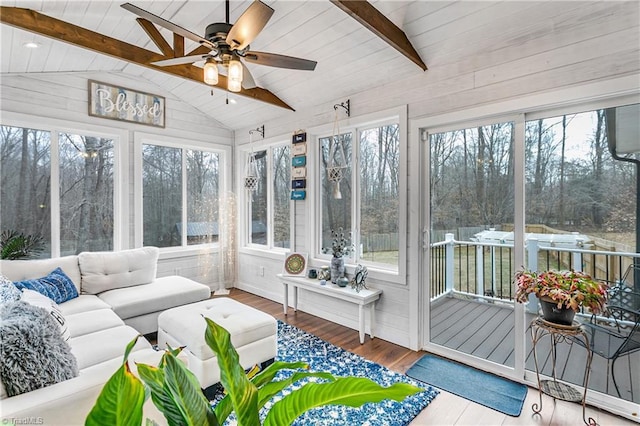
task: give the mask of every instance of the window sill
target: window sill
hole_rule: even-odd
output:
[[[210,255],[218,252],[220,247],[216,244],[217,245],[204,245],[181,247],[174,247],[160,248],[159,260],[173,259],[180,258],[197,256],[202,255]]]
[[[368,277],[376,280],[399,285],[406,285],[406,277],[400,275],[399,271],[380,268],[370,264],[362,263],[362,265],[367,267],[368,273]],[[322,258],[315,258],[313,259],[309,259],[309,264],[308,268],[320,268],[323,266],[330,266],[330,260]],[[345,262],[346,273],[353,277],[357,264]]]

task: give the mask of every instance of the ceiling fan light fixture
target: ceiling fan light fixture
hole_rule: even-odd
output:
[[[228,78],[235,81],[242,82],[243,76],[243,68],[242,64],[235,54],[234,57],[229,61],[228,68]]]
[[[230,79],[228,79],[228,90],[232,92],[240,92],[242,88],[241,85],[241,81]]]
[[[204,82],[209,85],[216,85],[218,82],[218,73],[217,64],[212,58],[208,58],[205,63],[203,68],[204,78]]]

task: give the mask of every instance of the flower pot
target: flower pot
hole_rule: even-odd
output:
[[[333,284],[337,284],[338,279],[344,275],[345,268],[344,263],[344,257],[333,257],[331,260],[331,265],[330,269],[331,277],[331,281]]]
[[[549,322],[558,324],[563,325],[572,325],[575,314],[575,311],[569,307],[563,306],[560,308],[557,307],[557,303],[551,299],[546,297],[542,297],[540,301],[543,313],[543,319]]]

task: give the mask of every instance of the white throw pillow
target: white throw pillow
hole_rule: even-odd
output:
[[[65,341],[69,340],[70,336],[70,332],[66,323],[66,319],[63,315],[61,310],[57,304],[51,299],[36,291],[28,289],[23,289],[21,300],[32,305],[45,309],[52,317],[59,326],[62,336]]]

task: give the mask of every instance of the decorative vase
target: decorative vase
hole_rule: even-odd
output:
[[[337,285],[340,287],[346,287],[349,283],[349,279],[345,277],[339,277],[337,281]]]
[[[331,275],[331,283],[337,284],[338,279],[344,275],[345,268],[344,263],[344,257],[333,257],[331,260],[331,265],[330,269]]]
[[[573,320],[575,315],[575,311],[569,307],[563,306],[559,308],[557,307],[557,303],[551,299],[546,297],[542,297],[540,301],[543,313],[543,319],[549,322],[569,326],[573,324]]]

